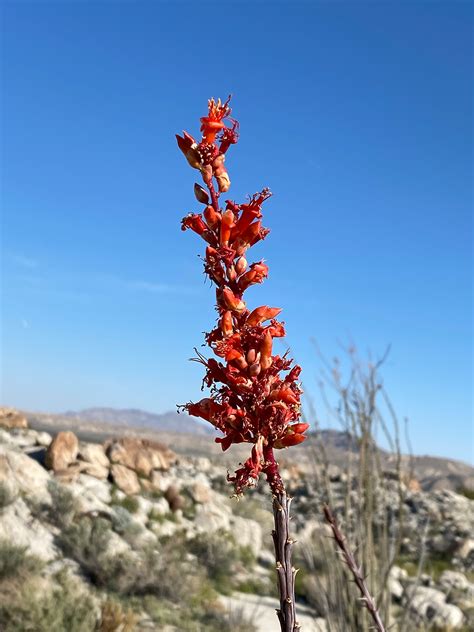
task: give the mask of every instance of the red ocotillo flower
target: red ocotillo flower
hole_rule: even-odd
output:
[[[206,358],[198,353],[198,360],[206,369],[203,385],[210,387],[210,395],[198,402],[181,406],[190,414],[205,419],[223,433],[216,440],[225,451],[234,443],[248,443],[253,445],[250,457],[228,480],[234,483],[236,493],[240,494],[248,487],[255,485],[261,473],[265,474],[274,494],[282,494],[284,488],[274,456],[274,450],[296,445],[304,441],[308,424],[299,422],[301,389],[298,381],[300,370],[286,354],[280,356],[274,352],[274,338],[285,336],[284,324],[275,319],[281,310],[277,307],[261,306],[249,310],[244,299],[244,291],[252,285],[262,283],[268,274],[268,267],[264,261],[247,264],[248,249],[268,235],[269,230],[261,225],[262,205],[272,195],[267,188],[252,196],[243,205],[227,199],[222,205],[219,197],[230,189],[230,179],[224,164],[226,152],[238,139],[238,122],[230,118],[230,98],[224,103],[211,99],[208,104],[208,115],[201,118],[202,139],[198,142],[187,131],[177,138],[179,147],[192,167],[200,171],[209,193],[198,183],[194,188],[196,199],[206,208],[200,213],[191,213],[182,220],[182,230],[191,229],[207,242],[204,260],[204,271],[216,287],[217,324],[206,336],[206,342],[217,358]]]

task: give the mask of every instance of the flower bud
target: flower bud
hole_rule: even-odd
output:
[[[241,369],[244,370],[248,367],[248,365],[243,356],[243,355],[238,356],[240,357],[235,358],[234,363],[237,366]]]
[[[230,288],[225,287],[222,291],[222,295],[225,305],[231,310],[239,313],[243,312],[246,308],[245,302],[234,294]]]
[[[202,167],[201,166],[201,171],[203,179],[203,180],[208,187],[212,184],[212,178],[213,174],[211,165],[206,165]]]
[[[247,353],[247,361],[251,364],[255,362],[257,355],[256,350],[252,348]]]
[[[238,260],[235,267],[236,271],[239,276],[244,273],[247,267],[247,261],[244,256],[241,256]]]
[[[257,274],[254,269],[251,269],[243,275],[239,280],[239,281],[238,285],[240,290],[243,291],[249,287],[251,285],[257,282],[256,280]]]
[[[183,137],[176,135],[177,142],[180,149],[182,151],[191,167],[197,169],[201,169],[201,158],[197,149],[197,144],[194,138],[185,131],[183,133]]]
[[[245,324],[248,326],[255,326],[260,324],[266,320],[273,319],[281,312],[281,308],[273,308],[266,306],[262,306],[253,310],[248,317]]]
[[[214,207],[209,205],[205,209],[203,214],[206,221],[210,229],[213,229],[218,223],[221,219],[221,214],[215,211]]]
[[[288,404],[299,404],[299,399],[295,393],[289,388],[280,388],[282,389],[277,389],[271,392],[269,396],[269,400],[278,400],[284,402]]]
[[[220,245],[227,245],[230,237],[231,231],[234,221],[234,213],[228,208],[222,215],[220,235]]]
[[[214,174],[216,177],[221,175],[225,172],[225,168],[224,164],[225,160],[225,156],[223,154],[219,154],[214,160],[212,163],[213,171],[214,169]]]
[[[224,173],[216,177],[217,182],[219,191],[224,193],[228,191],[230,189],[231,183],[230,179],[227,172]]]
[[[307,423],[297,423],[289,426],[289,430],[290,428],[294,433],[298,434],[302,434],[309,428],[309,424]]]
[[[212,419],[215,414],[219,410],[219,406],[213,399],[209,398],[205,398],[194,404],[192,403],[187,405],[186,408],[189,414],[193,416],[200,417],[212,423]]]
[[[249,243],[239,237],[234,241],[232,246],[235,251],[237,256],[243,256],[248,248],[249,247]]]
[[[249,375],[252,377],[257,377],[261,371],[261,365],[259,362],[255,362],[249,366]]]
[[[209,202],[209,196],[205,189],[202,187],[197,183],[195,183],[194,186],[194,193],[197,200],[202,203],[207,205]]]
[[[263,369],[267,369],[271,366],[272,362],[272,344],[273,342],[271,334],[267,331],[264,336],[260,349],[261,354],[260,363]]]
[[[230,282],[231,282],[235,281],[237,277],[237,273],[235,268],[233,265],[227,268],[227,277]]]
[[[301,434],[289,434],[275,442],[273,447],[279,449],[292,446],[297,445],[305,441],[306,437]]]
[[[232,315],[231,311],[225,311],[220,320],[220,327],[223,334],[225,337],[232,335],[233,331],[233,324]]]

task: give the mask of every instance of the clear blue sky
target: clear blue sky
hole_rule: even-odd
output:
[[[315,391],[320,365],[310,341],[314,336],[328,357],[338,352],[338,342],[354,341],[361,350],[381,354],[389,342],[393,348],[385,370],[385,384],[401,417],[409,416],[414,451],[468,459],[472,458],[471,347],[472,5],[462,2],[239,2],[4,2],[2,7],[3,223],[3,404],[50,412],[92,406],[137,407],[159,412],[200,396],[201,367],[187,360],[214,322],[213,293],[204,283],[198,254],[203,247],[197,236],[179,231],[180,218],[196,207],[191,189],[195,176],[175,146],[174,133],[186,129],[195,134],[208,97],[233,94],[234,115],[241,121],[241,141],[228,155],[234,200],[269,185],[275,194],[266,206],[266,223],[273,231],[255,254],[268,260],[271,275],[265,284],[249,291],[250,304],[281,305],[291,347],[303,368],[307,391]]]

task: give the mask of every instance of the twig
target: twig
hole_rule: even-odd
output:
[[[294,541],[290,535],[290,509],[291,499],[284,492],[274,496],[273,503],[273,511],[275,528],[272,533],[274,543],[277,575],[280,600],[280,608],[277,613],[281,628],[281,632],[298,632],[301,628],[296,620],[295,605],[295,578],[297,571],[292,565],[292,548]]]
[[[379,632],[387,632],[381,619],[374,600],[370,593],[366,584],[362,569],[357,563],[353,554],[349,548],[346,540],[340,529],[336,519],[328,505],[324,505],[323,508],[325,518],[332,530],[334,539],[342,554],[345,563],[353,575],[354,581],[362,595],[361,600],[369,613],[375,625],[375,629]]]

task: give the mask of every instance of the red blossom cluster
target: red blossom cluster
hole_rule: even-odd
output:
[[[261,472],[265,474],[274,494],[285,491],[272,450],[296,445],[304,441],[308,424],[299,422],[301,389],[298,381],[300,370],[286,355],[273,355],[273,339],[285,336],[284,324],[276,320],[281,308],[260,306],[250,312],[242,296],[249,286],[260,283],[268,276],[268,267],[263,260],[248,265],[246,255],[249,248],[266,237],[269,231],[261,223],[261,206],[272,195],[267,188],[254,195],[243,205],[227,199],[221,208],[218,197],[229,190],[230,180],[224,165],[225,155],[230,146],[238,141],[238,122],[230,118],[229,99],[224,103],[210,99],[208,116],[201,118],[202,141],[198,142],[186,132],[176,136],[179,147],[192,167],[200,171],[208,192],[197,183],[194,188],[197,200],[205,206],[202,213],[189,214],[182,221],[182,230],[191,229],[207,242],[204,271],[215,285],[218,317],[217,325],[206,337],[206,342],[220,360],[208,359],[198,353],[198,359],[207,368],[203,384],[210,388],[210,397],[182,406],[189,414],[207,420],[224,434],[216,439],[226,451],[232,444],[245,442],[253,445],[250,458],[228,480],[234,483],[236,493],[241,494],[245,488],[255,485]]]

